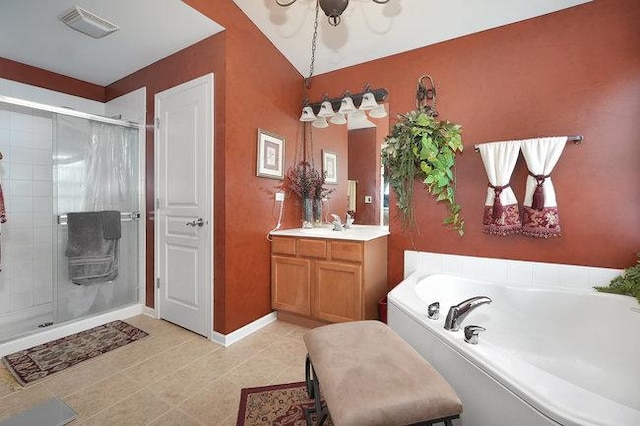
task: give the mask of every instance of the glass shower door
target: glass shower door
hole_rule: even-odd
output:
[[[138,133],[136,129],[60,115],[55,118],[54,177],[54,208],[57,220],[57,247],[54,265],[56,281],[56,305],[55,322],[59,323],[94,315],[137,302],[139,295],[138,218],[135,214],[139,211]],[[121,235],[117,244],[117,277],[108,281],[99,279],[83,284],[74,284],[69,274],[69,259],[66,255],[68,240],[67,213],[78,212],[96,212],[114,209],[121,212]]]

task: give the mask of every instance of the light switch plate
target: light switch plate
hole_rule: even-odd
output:
[[[364,198],[364,203],[370,204],[371,202],[372,204],[372,196],[368,195],[367,194]]]
[[[276,192],[275,195],[275,200],[278,201],[284,201],[285,197],[285,193],[283,192]]]

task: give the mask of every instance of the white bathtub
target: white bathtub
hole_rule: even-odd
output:
[[[550,288],[525,288],[494,284],[450,275],[415,272],[390,292],[388,299],[388,324],[423,355],[451,384],[462,399],[464,412],[457,424],[467,426],[529,426],[552,425],[576,426],[595,425],[640,426],[640,307],[634,298],[580,290],[561,290]],[[449,307],[471,297],[481,295],[492,298],[492,303],[478,307],[467,316],[458,332],[444,330],[444,321]],[[464,325],[483,325],[488,330],[480,333],[478,345],[464,343]],[[440,320],[427,319],[427,304],[440,301]]]

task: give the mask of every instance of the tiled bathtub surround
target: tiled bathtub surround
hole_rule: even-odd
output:
[[[610,280],[619,275],[623,270],[605,268],[523,261],[476,257],[412,251],[405,251],[404,262],[404,274],[405,278],[415,271],[421,271],[427,273],[443,273],[508,285],[539,286],[588,290],[592,290],[594,286],[604,286],[609,284]]]

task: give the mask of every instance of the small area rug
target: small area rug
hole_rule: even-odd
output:
[[[241,390],[241,398],[237,422],[237,426],[256,426],[260,425],[269,426],[306,426],[306,415],[304,409],[313,407],[314,403],[308,396],[304,382],[253,388],[245,388]],[[323,425],[332,426],[331,420],[327,419]],[[315,413],[311,418],[315,423]]]
[[[147,333],[125,322],[118,320],[99,326],[62,338],[7,355],[1,359],[5,365],[21,385],[26,386],[79,363],[123,346],[147,336]]]

